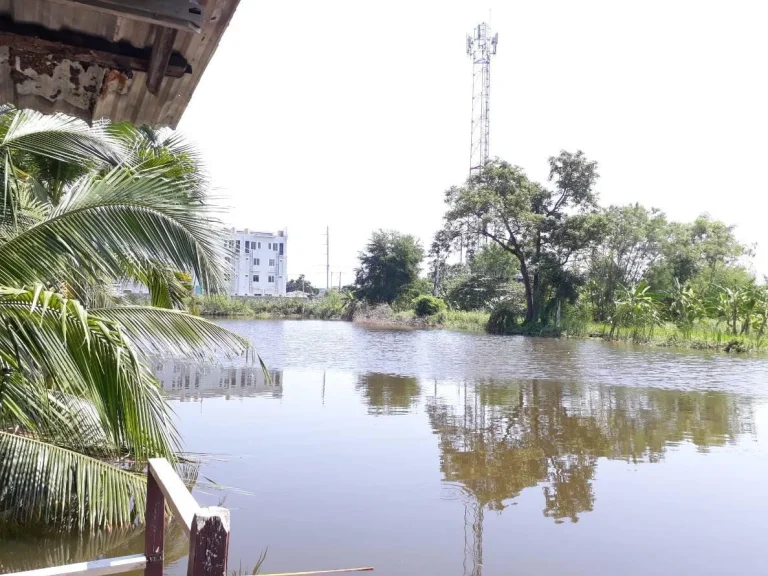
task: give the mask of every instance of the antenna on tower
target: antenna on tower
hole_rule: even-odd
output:
[[[489,24],[483,22],[476,27],[472,35],[467,35],[466,46],[466,51],[473,63],[472,119],[471,126],[470,176],[480,173],[489,159],[489,135],[490,131],[489,114],[490,92],[490,69],[491,57],[496,54],[498,41],[498,34],[491,36],[491,29]]]

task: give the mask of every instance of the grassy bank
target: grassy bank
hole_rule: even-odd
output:
[[[352,320],[357,323],[385,327],[420,328],[440,328],[473,332],[484,332],[488,318],[488,313],[447,310],[428,317],[417,317],[413,310],[395,311],[389,306],[368,306],[357,303],[351,306],[338,293],[332,293],[324,298],[313,300],[285,298],[246,298],[219,296],[208,296],[195,299],[196,312],[202,316],[213,317],[230,317],[260,319],[293,319]]]
[[[689,330],[682,330],[673,324],[668,323],[663,325],[650,328],[625,328],[617,329],[611,335],[611,326],[607,324],[590,323],[586,327],[584,332],[571,336],[580,337],[586,336],[630,343],[664,347],[676,347],[706,350],[716,350],[728,352],[764,352],[768,350],[768,339],[766,335],[752,334],[739,334],[735,335],[724,329],[723,325],[708,324],[698,325]]]
[[[253,298],[218,296],[206,296],[195,299],[196,312],[202,316],[217,317],[234,317],[260,319],[277,318],[298,318],[332,320],[341,319],[345,308],[340,295],[331,295],[325,298],[314,300],[310,300],[298,298]]]
[[[353,315],[353,322],[370,326],[400,328],[437,328],[461,331],[485,333],[489,314],[482,312],[472,312],[456,310],[445,310],[433,315],[421,317],[417,316],[413,310],[399,311],[394,311],[388,305],[380,305],[376,306],[358,306]]]
[[[351,320],[362,325],[393,328],[423,328],[446,329],[485,334],[489,316],[488,312],[448,310],[426,317],[418,317],[413,310],[397,311],[386,305],[368,306],[357,303],[351,305],[338,294],[333,293],[325,298],[310,301],[303,299],[279,298],[244,298],[217,296],[199,298],[194,301],[200,315],[212,317],[232,317],[262,319],[296,319]],[[690,330],[685,331],[669,323],[660,326],[637,328],[627,327],[615,329],[613,333],[609,324],[583,322],[577,326],[569,326],[566,321],[563,331],[548,327],[517,326],[507,332],[511,335],[516,335],[581,338],[598,338],[610,341],[621,341],[629,344],[738,352],[768,352],[768,337],[757,334],[744,334],[734,335],[728,332],[722,324],[697,324]]]

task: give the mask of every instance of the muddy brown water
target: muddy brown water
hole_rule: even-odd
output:
[[[381,575],[632,574],[762,574],[768,564],[765,536],[768,513],[768,359],[661,349],[620,347],[600,342],[488,336],[442,331],[375,330],[340,322],[280,321],[220,321],[251,339],[272,373],[271,383],[254,366],[196,367],[172,361],[157,362],[155,369],[170,397],[187,451],[204,454],[195,495],[203,505],[222,504],[232,510],[230,569],[250,572],[262,550],[268,549],[262,572],[282,572],[372,565]],[[0,540],[0,572],[141,551],[143,535],[114,532],[90,537],[17,537]],[[180,575],[186,571],[185,542],[171,534],[167,574]]]

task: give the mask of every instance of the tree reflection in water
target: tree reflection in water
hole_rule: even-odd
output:
[[[661,461],[668,446],[689,440],[701,451],[735,441],[738,434],[752,432],[752,406],[748,399],[720,392],[703,392],[585,385],[531,381],[511,384],[484,382],[460,386],[458,402],[451,402],[436,393],[426,401],[426,410],[432,427],[439,439],[442,472],[445,480],[461,486],[465,495],[465,574],[480,575],[482,571],[482,535],[484,510],[501,511],[526,488],[542,485],[544,499],[543,514],[559,523],[567,520],[578,522],[580,515],[595,508],[595,496],[592,484],[599,458],[621,459],[632,463]]]

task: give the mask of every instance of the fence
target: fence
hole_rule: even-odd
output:
[[[144,569],[144,576],[162,576],[164,563],[164,544],[166,503],[189,539],[189,558],[187,576],[227,576],[227,561],[230,526],[229,510],[221,507],[200,507],[168,461],[162,458],[149,460],[147,479],[145,553],[7,574],[3,576],[62,576],[72,574],[87,576],[102,576]],[[297,576],[372,571],[371,567],[327,570],[266,575],[264,576]]]

